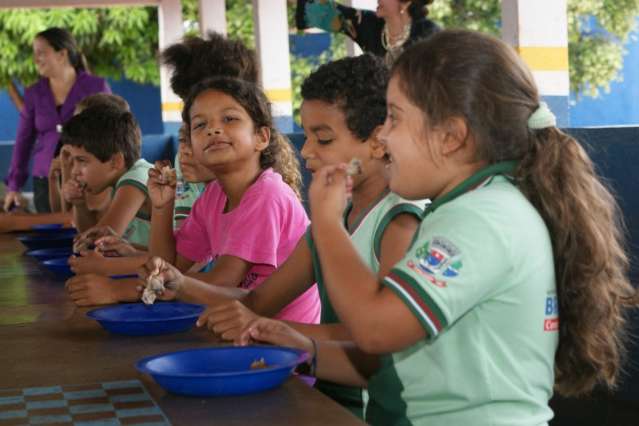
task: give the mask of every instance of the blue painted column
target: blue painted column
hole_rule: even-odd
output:
[[[531,69],[542,98],[556,115],[559,127],[569,127],[570,123],[569,108],[569,100],[570,88],[569,79],[567,0],[502,0],[502,36],[505,41],[513,46]]]

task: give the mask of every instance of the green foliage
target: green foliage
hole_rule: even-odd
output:
[[[12,79],[28,85],[37,80],[37,73],[32,57],[32,42],[35,35],[48,27],[57,26],[66,28],[73,34],[86,57],[91,71],[100,76],[119,78],[123,76],[135,82],[159,84],[159,71],[156,58],[158,47],[158,30],[157,9],[150,7],[112,7],[114,8],[84,9],[59,8],[47,9],[14,9],[0,10],[0,87],[6,87]]]
[[[639,13],[639,0],[568,0],[569,54],[571,90],[579,94],[595,97],[599,96],[602,90],[608,92],[611,81],[620,80],[619,73],[623,66],[624,45],[636,30],[637,20]],[[436,0],[431,7],[430,17],[446,28],[462,27],[499,35],[500,31],[501,10],[499,0]],[[589,17],[594,17],[598,24],[607,32],[593,32],[589,27]]]
[[[113,7],[93,9],[61,8],[43,9],[14,9],[0,10],[0,87],[6,87],[12,79],[28,85],[37,79],[36,69],[32,59],[31,44],[36,33],[50,26],[63,26],[73,33],[87,57],[91,70],[98,75],[116,78],[123,76],[136,82],[159,84],[159,71],[157,62],[158,36],[157,8],[151,7]],[[596,97],[603,90],[608,90],[610,82],[617,79],[623,63],[624,45],[634,34],[639,13],[639,0],[568,0],[569,47],[571,88],[577,92]],[[446,28],[462,27],[500,35],[500,0],[437,0],[430,8],[430,17]],[[228,31],[229,36],[243,40],[249,47],[254,47],[252,2],[247,0],[226,0]],[[292,57],[291,62],[295,111],[299,106],[299,86],[304,77],[322,62],[345,55],[345,38],[341,35],[334,35],[331,51],[314,60]],[[183,0],[183,12],[187,34],[197,34],[199,30],[197,15],[197,0]],[[589,17],[594,17],[605,32],[594,32],[588,27]],[[289,5],[289,27],[294,28],[294,7]]]

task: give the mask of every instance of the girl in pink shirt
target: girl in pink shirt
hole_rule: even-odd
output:
[[[227,78],[217,78],[198,83],[185,103],[183,119],[190,130],[194,159],[215,173],[216,178],[194,204],[190,215],[176,233],[177,253],[175,265],[184,272],[194,263],[214,259],[214,266],[210,272],[189,275],[210,284],[250,290],[260,284],[289,256],[304,233],[309,222],[299,197],[300,174],[298,162],[288,142],[274,129],[267,99],[256,85],[242,80]],[[318,323],[320,304],[316,286],[313,286],[280,312],[278,318],[308,323]],[[197,291],[189,293],[189,284],[181,286],[180,299],[207,302]]]

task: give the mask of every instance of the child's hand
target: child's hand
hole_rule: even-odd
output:
[[[61,176],[62,171],[61,170],[62,164],[61,166],[61,161],[59,157],[56,157],[51,161],[49,173],[48,177],[50,181],[55,182],[57,183],[57,179]]]
[[[252,322],[259,317],[238,300],[234,300],[224,304],[208,308],[200,315],[196,324],[199,327],[206,327],[211,331],[223,339],[231,341],[237,339],[242,331]]]
[[[176,185],[174,181],[168,180],[163,176],[162,171],[163,167],[167,166],[167,162],[162,162],[158,161],[153,168],[149,169],[147,185],[150,199],[153,207],[157,209],[163,208],[171,202],[175,197],[175,189]]]
[[[74,237],[73,252],[78,254],[88,250],[93,250],[95,241],[101,237],[110,236],[119,236],[110,226],[100,226],[98,227],[93,227],[80,234],[79,234]]]
[[[95,240],[96,251],[106,257],[120,257],[135,256],[141,253],[122,237],[115,235],[109,235],[107,236],[101,237]]]
[[[59,160],[60,160],[62,179],[62,183],[66,182],[70,178],[71,174],[72,164],[71,159],[71,155],[69,151],[66,146],[63,146],[60,151]]]
[[[63,197],[65,201],[75,206],[77,206],[86,204],[85,187],[74,179],[70,179],[62,184],[61,192]]]
[[[241,346],[245,346],[249,344],[253,341],[268,343],[275,345],[295,348],[307,351],[312,357],[315,356],[314,350],[314,346],[311,339],[297,331],[282,321],[259,317],[245,327],[239,337],[235,339],[234,344]]]
[[[346,164],[341,164],[338,166],[327,166],[322,168],[315,173],[311,184],[309,188],[309,198],[311,209],[312,222],[328,220],[329,221],[341,221],[342,217],[351,189],[352,182],[346,171]]]
[[[80,256],[69,256],[68,263],[71,270],[76,274],[88,274],[90,273],[103,275],[107,275],[109,273],[103,270],[104,258],[101,254],[94,251],[82,251]]]
[[[85,275],[78,275],[71,278],[65,283],[65,287],[68,292],[70,297],[75,304],[79,306],[87,306],[118,303],[115,286],[111,279],[107,277],[94,274],[87,274]]]
[[[159,280],[163,283],[165,290],[157,295],[158,299],[163,300],[172,300],[176,299],[179,291],[184,282],[184,276],[179,270],[168,262],[157,256],[150,259],[138,270],[138,275],[146,285],[150,276]],[[137,289],[141,296],[145,286],[141,286]]]

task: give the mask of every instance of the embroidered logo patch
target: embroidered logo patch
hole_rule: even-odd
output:
[[[406,263],[408,267],[423,276],[436,286],[443,288],[447,286],[448,279],[458,276],[462,267],[461,252],[453,243],[446,239],[441,237],[435,237],[415,251],[417,258],[415,262],[411,260]]]

